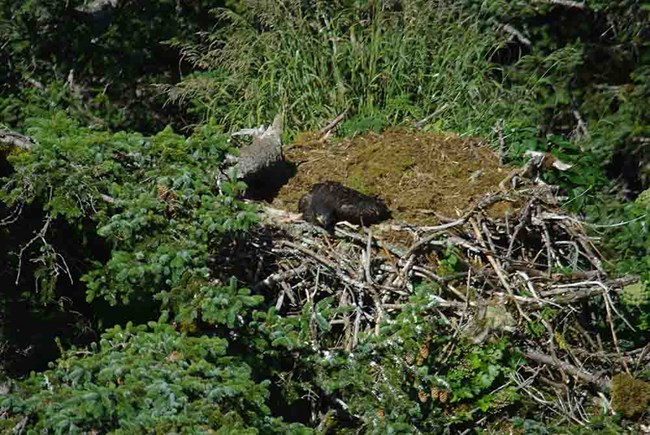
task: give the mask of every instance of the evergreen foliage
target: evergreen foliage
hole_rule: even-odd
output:
[[[1,198],[7,209],[15,212],[20,223],[24,209],[31,227],[21,228],[15,225],[3,228],[4,261],[17,286],[2,293],[2,297],[8,305],[29,303],[36,314],[50,305],[72,300],[79,309],[88,309],[82,302],[100,298],[110,304],[128,305],[132,299],[151,310],[153,296],[167,306],[178,288],[186,289],[187,282],[209,286],[209,245],[222,235],[244,230],[255,222],[254,208],[234,198],[243,187],[241,183],[224,182],[219,193],[215,181],[226,152],[230,149],[225,137],[209,126],[203,126],[189,140],[172,132],[169,128],[150,138],[135,133],[95,131],[81,126],[58,111],[49,118],[37,118],[26,122],[26,131],[39,142],[30,152],[18,152],[8,157],[15,171],[0,193]],[[112,309],[100,308],[99,322],[107,321],[109,325],[120,317],[111,318]],[[76,251],[69,246],[70,238],[79,244]],[[40,217],[28,210],[36,208],[43,209]]]
[[[50,370],[32,375],[19,385],[12,395],[0,399],[0,407],[32,416],[29,433],[68,433],[109,432],[119,434],[144,433],[207,433],[218,427],[217,433],[310,433],[307,429],[297,424],[287,424],[271,416],[266,402],[269,396],[268,381],[256,382],[252,379],[251,369],[239,360],[226,355],[228,345],[225,340],[214,337],[189,337],[176,331],[169,325],[151,322],[148,326],[134,326],[129,323],[123,328],[117,326],[106,331],[97,345],[93,343],[88,350],[71,349],[64,352]],[[10,431],[21,417],[0,420],[0,427]]]

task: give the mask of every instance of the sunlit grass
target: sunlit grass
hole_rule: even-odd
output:
[[[293,131],[317,128],[348,107],[351,116],[382,115],[390,125],[421,120],[433,114],[428,120],[429,127],[470,133],[487,131],[503,113],[516,112],[525,99],[524,95],[502,87],[488,56],[503,43],[492,30],[481,27],[481,17],[468,15],[452,0],[423,1],[409,0],[400,2],[400,10],[386,6],[387,2],[316,1],[308,8],[299,0],[266,1],[247,1],[245,11],[239,15],[224,9],[217,11],[223,25],[213,32],[203,35],[203,43],[197,46],[182,46],[184,55],[201,71],[186,78],[176,87],[167,89],[170,100],[190,105],[229,129],[269,122],[279,110],[285,114],[287,127]]]

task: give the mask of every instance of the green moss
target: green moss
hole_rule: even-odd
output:
[[[625,286],[621,295],[622,299],[626,305],[633,306],[641,306],[650,302],[650,291],[647,290],[647,286],[645,282],[641,281]]]
[[[625,374],[619,374],[612,377],[611,387],[612,406],[615,411],[628,417],[632,417],[647,411],[650,400],[650,384],[641,380],[636,379],[629,375]]]
[[[635,201],[638,205],[646,207],[650,207],[650,189],[647,189],[641,193]]]

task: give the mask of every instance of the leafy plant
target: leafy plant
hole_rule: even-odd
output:
[[[29,94],[43,100],[42,108],[52,107],[50,103],[59,103],[54,93],[68,92],[66,99],[58,107],[62,110],[73,110],[83,107],[83,117],[92,117],[113,128],[134,128],[150,134],[185,116],[172,107],[162,107],[164,102],[153,85],[157,83],[174,83],[183,71],[183,64],[178,52],[164,42],[170,39],[193,40],[195,33],[214,25],[214,20],[208,12],[211,8],[222,6],[225,2],[203,1],[186,3],[169,0],[121,1],[96,10],[82,0],[65,1],[61,0],[18,2],[3,0],[0,4],[0,55],[5,61],[0,69],[0,107],[4,108],[2,121],[16,127],[25,119],[21,105]]]

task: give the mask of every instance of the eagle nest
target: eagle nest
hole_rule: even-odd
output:
[[[312,311],[322,300],[338,308],[311,317],[314,346],[323,350],[353,350],[363,336],[382,333],[379,327],[411,303],[416,291],[421,302],[424,291],[428,303],[418,307],[422,315],[444,319],[448,329],[442,333],[479,343],[507,333],[529,361],[516,380],[522,392],[557,413],[582,421],[586,418],[572,410],[583,409],[588,397],[598,398],[598,391],[609,391],[612,375],[631,366],[642,366],[650,361],[650,353],[643,349],[621,352],[613,318],[621,315],[616,306],[624,288],[636,281],[636,277],[610,278],[604,269],[598,252],[579,218],[567,214],[560,209],[554,186],[529,184],[485,196],[460,218],[445,220],[434,226],[420,226],[392,221],[366,227],[345,222],[332,224],[328,232],[303,220],[301,215],[267,207],[262,210],[263,223],[251,237],[220,244],[220,250],[214,253],[220,266],[214,280],[224,280],[233,275],[254,291],[264,295],[283,316],[301,316],[307,303]],[[502,202],[519,205],[512,215],[494,217],[487,211]],[[541,402],[538,388],[555,389],[559,399]],[[313,189],[303,202],[303,207],[324,189],[334,188],[328,184]],[[592,324],[609,325],[607,335],[594,336]],[[543,326],[543,332],[533,337],[526,329],[533,323]],[[235,251],[239,261],[219,262],[218,256],[232,256]],[[572,391],[566,389],[566,379],[576,382]],[[222,264],[237,264],[238,270],[224,269]],[[543,313],[551,307],[556,313],[551,319]],[[555,345],[558,335],[566,342],[561,346]],[[305,220],[314,222],[316,218],[308,213]]]

